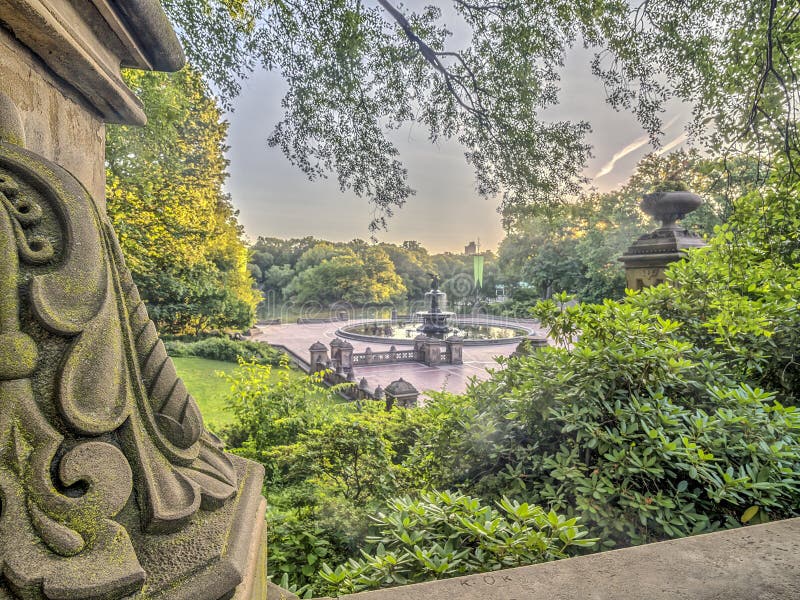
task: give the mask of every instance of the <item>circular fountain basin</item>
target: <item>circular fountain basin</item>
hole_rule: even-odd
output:
[[[431,337],[442,339],[455,335],[463,338],[465,345],[480,345],[517,343],[533,332],[530,328],[517,324],[500,323],[477,319],[462,319],[451,321],[449,331],[437,334],[427,334]],[[417,320],[395,321],[385,320],[358,323],[342,327],[335,332],[339,337],[356,340],[397,345],[413,345],[415,338],[421,334],[420,328],[422,324]]]

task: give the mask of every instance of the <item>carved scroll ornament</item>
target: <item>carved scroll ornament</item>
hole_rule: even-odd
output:
[[[113,231],[80,184],[64,170],[17,146],[0,142],[0,583],[22,598],[119,598],[136,593],[146,580],[127,530],[115,518],[126,506],[134,508],[142,531],[167,534],[181,529],[199,509],[215,510],[236,494],[238,478],[215,438],[205,432],[198,406],[176,374],[125,266]]]

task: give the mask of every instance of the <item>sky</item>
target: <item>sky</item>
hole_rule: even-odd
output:
[[[227,186],[249,239],[265,236],[282,238],[312,236],[333,241],[348,241],[356,238],[369,239],[368,226],[372,215],[368,201],[352,193],[340,191],[335,177],[310,182],[300,170],[290,165],[279,149],[269,148],[266,139],[282,115],[280,103],[286,89],[279,73],[255,72],[243,85],[232,112],[226,116],[230,123],[229,141],[230,177]],[[483,250],[494,250],[504,236],[497,208],[500,199],[481,197],[475,190],[474,172],[464,159],[463,148],[456,142],[430,144],[424,128],[408,125],[391,138],[398,146],[401,160],[408,170],[410,186],[417,192],[389,221],[387,230],[375,234],[379,241],[399,243],[405,240],[417,240],[432,252],[462,252],[468,241],[479,241]],[[544,113],[551,119],[587,120],[593,128],[587,139],[594,149],[585,173],[598,191],[608,191],[624,183],[642,157],[653,150],[646,135],[631,113],[613,111],[606,102],[603,86],[590,72],[591,52],[576,48],[568,54],[563,76],[559,105]],[[665,124],[661,152],[681,148],[686,142],[684,127],[691,112],[686,106],[674,105],[662,116]]]

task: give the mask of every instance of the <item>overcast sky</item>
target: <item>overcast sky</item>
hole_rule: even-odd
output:
[[[258,72],[246,82],[230,116],[230,179],[227,186],[249,238],[254,241],[257,236],[300,237],[307,235],[337,241],[369,238],[370,208],[366,199],[340,192],[335,178],[311,182],[297,169],[291,166],[279,150],[267,147],[266,139],[282,113],[280,103],[286,88],[278,74]],[[402,128],[394,138],[409,173],[410,184],[417,192],[389,222],[389,229],[376,235],[380,241],[395,242],[416,239],[433,252],[449,251],[462,252],[466,242],[479,239],[483,249],[495,249],[504,235],[496,209],[499,199],[484,199],[475,192],[474,172],[465,162],[462,148],[456,143],[430,144],[424,130],[417,126]],[[601,192],[623,184],[643,155],[653,150],[632,114],[615,112],[606,103],[602,85],[590,73],[591,52],[576,50],[569,54],[562,80],[561,103],[547,112],[552,118],[589,121],[593,128],[587,140],[595,147],[586,173]],[[675,106],[664,115],[665,128],[662,143],[666,149],[680,148],[685,140],[684,126],[689,114],[688,108]]]

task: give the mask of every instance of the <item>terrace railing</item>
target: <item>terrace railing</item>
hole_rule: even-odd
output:
[[[404,362],[419,362],[423,360],[422,353],[416,350],[408,350],[382,351],[374,352],[368,348],[365,352],[359,353],[353,353],[352,360],[354,366],[361,366],[381,364],[390,364]]]

